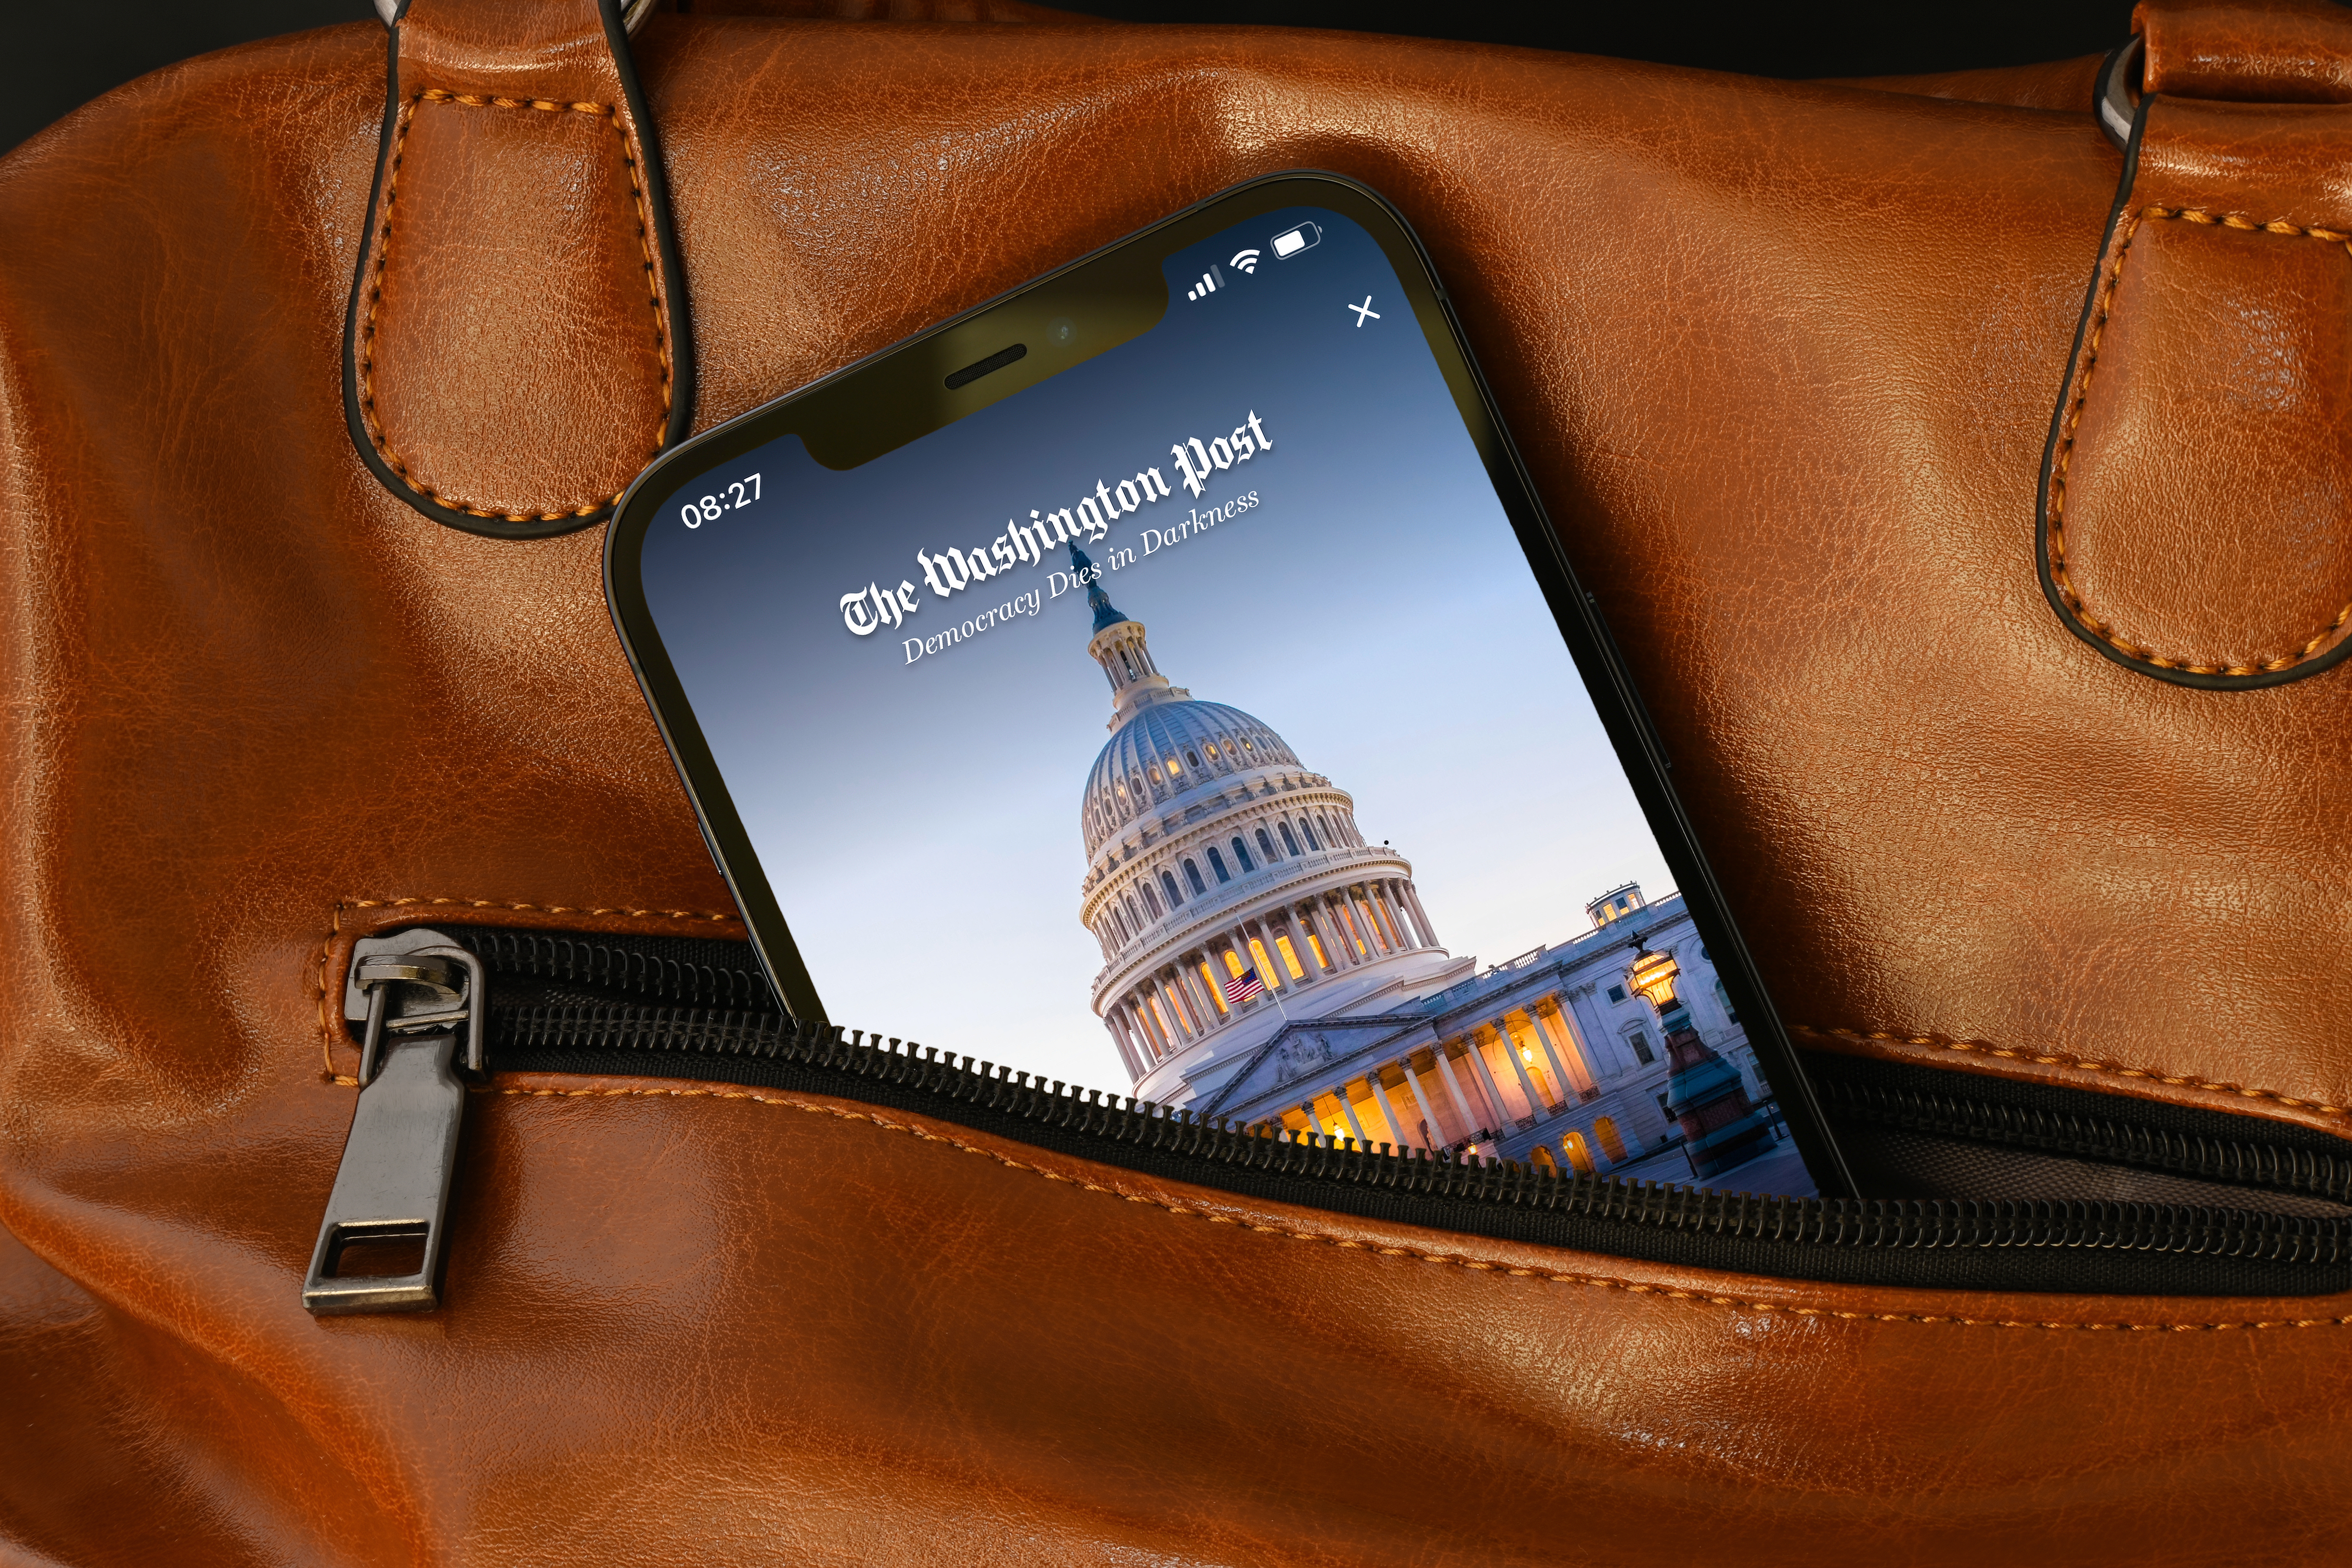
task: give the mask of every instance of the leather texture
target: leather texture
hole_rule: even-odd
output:
[[[2214,100],[2147,95],[2124,187],[2094,284],[2047,459],[2041,524],[2045,577],[2057,608],[2086,638],[2128,668],[2216,687],[2246,688],[2306,678],[2352,652],[2352,531],[2343,527],[2352,352],[2345,329],[2352,287],[2352,201],[2343,172],[2352,146],[2352,104],[2232,102],[2270,84],[2271,77],[2249,68],[2225,79],[2214,58],[2197,70],[2170,72],[2222,95]],[[2151,61],[2169,15],[2147,16]],[[2273,22],[2286,13],[2263,9],[2253,21]]]
[[[629,95],[596,0],[411,0],[394,33],[397,68],[349,328],[348,394],[353,425],[394,491],[442,520],[531,532],[579,526],[604,514],[635,474],[686,427],[690,352],[680,353],[672,280],[657,237],[661,172]]]
[[[2337,1557],[2352,1383],[2338,1302],[1856,1295],[1381,1226],[1151,1182],[857,1102],[666,1080],[508,1078],[471,1100],[451,1270],[467,1287],[434,1317],[284,1322],[316,1194],[192,1161],[169,1225],[83,1289],[24,1255],[0,1256],[0,1296],[46,1342],[0,1344],[11,1385],[35,1367],[78,1379],[89,1404],[48,1426],[59,1448],[8,1457],[12,1483],[51,1482],[57,1507],[10,1520],[27,1560],[131,1563],[155,1541],[159,1504],[228,1563],[2046,1563],[2312,1564]],[[190,1347],[176,1315],[111,1321],[99,1300],[148,1271],[189,1275],[225,1343]],[[241,1268],[205,1268],[198,1219],[230,1204],[257,1229]],[[83,1467],[116,1422],[149,1439],[119,1476]],[[2252,1515],[2215,1497],[2263,1496]]]
[[[2280,102],[2352,103],[2352,13],[2332,0],[2140,0],[2133,23],[2147,43],[2142,82],[2148,92],[2185,98]]]
[[[2345,1555],[2349,1298],[2269,1301],[2016,1298],[1787,1284],[1413,1232],[1170,1186],[835,1101],[791,1107],[693,1083],[504,1079],[469,1110],[445,1311],[314,1321],[297,1291],[352,1106],[329,1006],[349,932],[409,918],[735,935],[732,912],[604,617],[595,530],[521,542],[443,527],[377,481],[344,426],[341,334],[383,122],[383,35],[357,24],[190,62],[106,98],[0,161],[0,656],[8,723],[0,835],[0,1552],[21,1563],[2313,1563]],[[2352,1101],[2346,669],[2230,693],[2163,683],[2095,654],[2045,602],[2033,559],[2036,483],[2123,163],[2087,111],[1427,43],[1276,30],[850,22],[657,15],[635,50],[662,143],[696,320],[698,426],[740,412],[1244,177],[1298,165],[1341,170],[1397,199],[1432,249],[1548,504],[1626,648],[1774,995],[1822,1043],[2329,1127]],[[548,299],[635,266],[599,125],[545,111],[435,105],[451,158],[486,124],[498,158],[558,157],[593,246]],[[480,379],[451,392],[439,473],[580,502],[532,453],[467,447]],[[504,295],[547,332],[519,371],[590,358],[630,312]],[[2321,142],[2200,199],[2282,201],[2320,222],[2337,177]],[[608,411],[582,412],[581,447],[614,466],[655,437],[642,342]],[[492,82],[515,98],[570,92],[562,52]],[[2159,100],[2192,149],[2198,114],[2278,124],[2271,107]],[[2332,309],[2315,282],[2253,273],[2288,315]],[[2172,226],[2180,241],[2293,247],[2284,237]],[[2189,375],[2188,354],[2152,353],[2131,376]],[[2183,249],[2182,287],[2238,287]]]

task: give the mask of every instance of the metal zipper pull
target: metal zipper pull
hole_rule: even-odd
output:
[[[316,1315],[433,1310],[436,1308],[446,1217],[467,1090],[454,1070],[462,1031],[466,1068],[479,1073],[486,1037],[486,978],[480,959],[436,931],[416,930],[357,942],[346,986],[346,1017],[365,1026],[354,1117],[303,1288],[303,1305]],[[371,1254],[396,1253],[394,1266],[414,1263],[410,1272],[345,1272]]]

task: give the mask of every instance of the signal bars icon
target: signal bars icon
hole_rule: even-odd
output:
[[[1196,300],[1221,288],[1229,287],[1223,280],[1221,269],[1213,266],[1202,274],[1199,282],[1186,295],[1187,300]]]

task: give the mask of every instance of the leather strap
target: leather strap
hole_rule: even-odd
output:
[[[2352,11],[2333,0],[2143,0],[2135,12],[2135,26],[2147,43],[2143,82],[2147,92],[2187,98],[2285,103],[2352,103]]]
[[[2352,654],[2352,532],[2341,476],[2352,467],[2352,14],[2323,0],[2222,6],[2187,0],[2147,0],[2137,14],[2147,45],[2146,86],[2044,458],[2039,524],[2042,585],[2063,622],[2109,659],[2156,679],[2213,689],[2258,689],[2318,675]]]
[[[474,532],[528,538],[572,531],[602,519],[636,472],[690,427],[693,397],[688,323],[658,150],[632,68],[618,0],[414,0],[391,31],[389,89],[375,182],[346,329],[345,402],[352,435],[368,466],[392,492],[431,519]]]

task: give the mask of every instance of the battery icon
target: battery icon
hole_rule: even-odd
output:
[[[1318,243],[1320,237],[1319,226],[1311,222],[1301,224],[1273,237],[1270,247],[1277,259],[1286,259]]]

